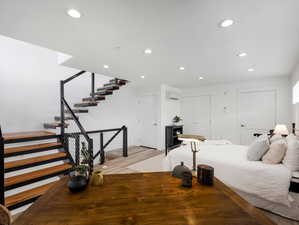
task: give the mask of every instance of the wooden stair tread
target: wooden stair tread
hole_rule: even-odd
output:
[[[50,123],[44,123],[44,128],[47,129],[56,129],[56,128],[64,126],[64,128],[68,128],[69,124],[67,123],[61,124],[63,123],[57,122],[54,122]]]
[[[73,167],[69,164],[64,164],[56,166],[55,166],[27,173],[10,177],[5,179],[4,184],[5,182],[5,187],[28,181],[33,180],[33,179],[45,176],[52,174],[70,169]]]
[[[9,133],[3,134],[4,139],[5,141],[17,139],[35,138],[38,137],[44,137],[56,135],[55,133],[46,131],[31,131],[29,132],[25,132]]]
[[[37,187],[29,190],[25,191],[19,193],[5,198],[5,206],[8,207],[12,206],[17,204],[31,199],[36,198],[42,195],[50,188],[58,182],[56,181],[57,182],[52,182],[48,184]]]
[[[16,167],[20,167],[25,165],[32,164],[49,160],[54,159],[62,158],[66,157],[67,154],[63,152],[59,152],[59,153],[50,154],[42,156],[35,157],[19,160],[8,162],[4,164],[4,168],[7,169],[8,169]]]
[[[41,149],[48,148],[58,148],[62,147],[62,143],[54,142],[50,143],[48,143],[42,144],[32,145],[16,147],[8,148],[4,150],[4,154],[7,155],[15,153],[23,153],[29,151]]]

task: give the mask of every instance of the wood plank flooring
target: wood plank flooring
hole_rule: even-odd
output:
[[[139,162],[145,160],[163,153],[160,151],[146,148],[142,147],[131,147],[128,149],[129,155],[127,158],[122,157],[122,152],[119,148],[119,150],[110,151],[107,155],[107,159],[109,156],[113,159],[105,163],[104,168],[101,164],[95,168],[103,170],[104,174],[130,173],[134,173],[139,172],[128,168],[127,167],[129,166]],[[262,212],[271,219],[279,225],[299,225],[299,222],[288,219],[272,213],[268,212],[269,211],[259,210]]]

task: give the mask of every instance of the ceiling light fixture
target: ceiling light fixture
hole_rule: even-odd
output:
[[[204,78],[200,76],[199,79],[199,80],[203,80]]]
[[[220,27],[225,28],[230,26],[234,24],[234,21],[230,19],[226,19],[224,20],[220,23]]]
[[[240,53],[237,55],[241,58],[247,56],[247,53],[243,52],[241,53]]]
[[[143,75],[141,76],[139,77],[143,79],[146,77]]]
[[[103,65],[104,70],[105,69],[109,69],[109,66],[107,65]]]
[[[148,55],[152,53],[152,50],[148,48],[149,49],[145,49],[144,52],[147,56]]]
[[[69,16],[73,17],[74,18],[80,18],[81,16],[80,12],[74,9],[69,9],[67,12]]]
[[[181,67],[180,65],[179,70],[184,71],[185,69],[182,65]]]
[[[254,72],[256,70],[254,68],[250,68],[249,67],[248,72]]]

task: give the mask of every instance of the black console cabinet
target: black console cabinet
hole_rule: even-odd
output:
[[[183,134],[183,127],[182,125],[180,126],[166,126],[165,129],[165,153],[167,156],[168,150],[169,150],[179,146],[182,143],[180,142],[182,141],[178,140],[178,134]]]

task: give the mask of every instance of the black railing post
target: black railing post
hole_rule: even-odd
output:
[[[0,204],[5,205],[4,188],[4,139],[2,135],[1,126],[0,128],[0,172],[1,170],[0,179]]]
[[[100,134],[100,164],[104,164],[105,160],[104,146],[104,142],[103,133],[102,131]]]
[[[95,92],[95,75],[96,74],[92,73],[91,78],[91,96],[94,102]]]
[[[80,135],[76,135],[75,138],[75,163],[77,166],[80,165]]]
[[[125,126],[123,126],[123,157],[127,157],[128,155],[128,142],[127,138],[128,140],[127,127]]]
[[[63,99],[64,101],[64,81],[60,81],[60,110],[61,122],[60,120],[61,126],[61,137],[64,142],[64,137],[65,129],[64,125],[65,121],[64,103]]]
[[[88,142],[89,142],[89,150],[88,148],[90,156],[89,160],[90,174],[91,175],[93,171],[93,165],[94,167],[93,158],[93,139],[90,138]]]

